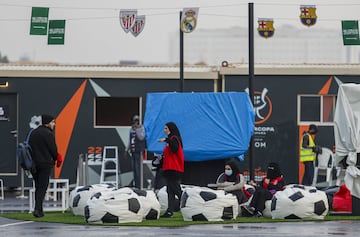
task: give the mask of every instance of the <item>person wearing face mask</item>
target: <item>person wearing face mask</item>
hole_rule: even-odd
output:
[[[240,172],[238,167],[238,163],[233,158],[226,162],[225,167],[224,173],[220,175],[216,183],[217,189],[223,189],[226,193],[231,193],[236,196],[239,204],[243,203],[247,201],[247,198],[243,191],[245,180],[244,182],[244,177]]]
[[[285,182],[281,171],[279,166],[277,162],[272,162],[268,164],[267,170],[267,174],[262,180],[259,185],[253,181],[251,181],[248,183],[255,186],[255,191],[251,198],[250,204],[248,206],[244,206],[244,209],[251,215],[255,217],[262,217],[264,208],[265,210],[265,202],[272,199],[273,195],[278,191],[285,189]]]
[[[308,131],[304,132],[300,145],[300,160],[304,165],[304,172],[302,180],[302,184],[308,186],[312,185],[314,176],[314,161],[316,160],[317,154],[321,153],[322,149],[318,146],[315,143],[315,137],[318,131],[317,126],[313,124],[311,124]]]

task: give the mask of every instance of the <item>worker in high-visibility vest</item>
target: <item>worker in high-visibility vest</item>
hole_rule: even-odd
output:
[[[311,124],[308,131],[304,132],[300,145],[300,160],[304,165],[305,171],[304,169],[304,174],[302,180],[302,184],[304,185],[311,186],[313,182],[314,174],[314,161],[316,160],[317,154],[317,153],[321,152],[321,148],[315,144],[315,137],[318,131],[317,125]]]

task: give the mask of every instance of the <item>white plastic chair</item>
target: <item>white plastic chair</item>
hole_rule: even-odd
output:
[[[344,181],[344,177],[345,175],[346,169],[338,166],[336,168],[336,178],[337,176],[336,182],[336,186],[340,186]]]
[[[314,161],[315,163],[314,171],[313,186],[315,186],[319,175],[326,175],[326,182],[331,185],[332,179],[332,173],[334,165],[334,154],[330,149],[323,147],[322,150],[322,154],[318,154],[317,159],[317,161]]]
[[[218,177],[216,181],[216,184],[220,182],[221,178],[222,180],[224,176],[224,172],[222,172]]]

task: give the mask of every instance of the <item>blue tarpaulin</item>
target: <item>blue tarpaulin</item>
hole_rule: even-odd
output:
[[[147,93],[146,108],[144,122],[148,150],[157,153],[162,153],[165,144],[158,141],[161,138],[166,137],[164,131],[164,127],[166,123],[171,121],[176,123],[180,131],[183,141],[185,161],[201,161],[233,157],[237,157],[243,154],[248,150],[250,139],[254,131],[255,113],[248,94],[244,92],[204,93],[174,93]]]

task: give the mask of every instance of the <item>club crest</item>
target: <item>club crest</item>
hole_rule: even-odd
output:
[[[186,33],[190,33],[194,31],[196,27],[197,23],[198,8],[189,9],[191,8],[187,9],[184,9],[182,15],[180,26],[182,32]]]
[[[273,23],[273,19],[267,18],[259,18],[258,21],[259,27],[257,28],[259,35],[265,38],[272,37],[274,34],[275,28],[274,30]]]
[[[137,15],[137,10],[120,10],[119,21],[120,19],[120,24],[123,29],[126,33],[128,33],[132,27],[133,27],[135,23],[135,19]]]
[[[134,23],[134,24],[131,28],[130,32],[136,37],[137,36],[141,33],[144,28],[145,22],[145,15],[140,15],[142,16],[136,16]]]
[[[317,19],[316,10],[316,9],[315,5],[301,5],[300,8],[300,19],[302,23],[303,24],[307,26],[311,26],[315,24]]]

